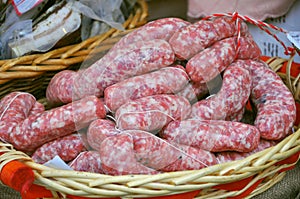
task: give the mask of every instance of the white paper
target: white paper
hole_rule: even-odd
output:
[[[44,165],[49,167],[52,168],[56,169],[69,170],[74,170],[66,164],[60,157],[56,155],[53,159],[48,161],[49,162],[44,163]]]
[[[287,38],[299,49],[300,49],[300,31],[292,31],[287,34]]]

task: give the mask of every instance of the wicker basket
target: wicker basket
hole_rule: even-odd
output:
[[[242,160],[215,165],[199,170],[171,172],[153,175],[136,175],[114,176],[92,173],[61,170],[50,168],[36,163],[27,155],[14,149],[10,144],[0,143],[0,158],[1,180],[13,188],[21,192],[23,199],[40,198],[136,198],[162,198],[166,199],[187,198],[249,198],[268,189],[283,178],[286,171],[293,168],[300,156],[300,135],[299,114],[297,114],[298,123],[294,133],[283,140],[275,146],[252,155]],[[94,49],[97,53],[106,50],[124,34],[113,35],[117,30],[111,30],[110,32],[79,44],[52,51],[42,55],[32,55],[13,60],[1,60],[2,67],[1,80],[3,84],[0,95],[19,89],[39,94],[43,100],[44,92],[39,93],[39,89],[44,89],[53,73],[73,66],[87,58],[88,54]],[[299,65],[293,69],[293,57],[288,60],[276,57],[272,58],[263,58],[283,79],[294,95],[299,110],[299,94],[300,90],[299,75]],[[144,22],[146,14],[140,9],[139,16],[140,20],[134,17],[130,20],[138,23]],[[21,163],[18,170],[19,174],[10,166]],[[52,73],[50,69],[54,64],[57,68]],[[17,178],[18,184],[10,183]],[[100,48],[93,49],[101,43]],[[22,165],[26,168],[21,172]],[[34,81],[37,85],[31,86]]]

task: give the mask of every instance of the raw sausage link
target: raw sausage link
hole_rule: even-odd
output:
[[[93,149],[98,150],[100,149],[100,146],[103,140],[104,140],[108,137],[116,135],[120,133],[121,132],[116,129],[116,126],[114,122],[110,120],[106,119],[97,119],[90,124],[87,133],[87,141],[88,143]]]
[[[167,140],[190,146],[202,148],[202,149],[214,152],[226,151],[229,150],[243,152],[248,152],[252,150],[257,147],[259,142],[260,136],[259,132],[257,128],[253,126],[237,122],[217,120],[195,120],[191,119],[191,120],[176,121],[169,123],[167,127],[161,132],[161,137]]]
[[[36,163],[43,164],[48,161],[52,159],[57,155],[63,160],[67,162],[68,162],[74,159],[81,152],[86,150],[83,142],[82,141],[81,136],[78,134],[73,134],[66,136],[47,143],[38,148],[34,153],[33,152],[32,158]]]
[[[113,175],[118,175],[139,174],[153,174],[158,173],[157,171],[147,167],[143,165],[136,160],[134,149],[133,138],[130,134],[123,133],[118,135],[109,137],[105,139],[102,143],[99,151],[102,163],[101,163],[103,170],[106,174]]]
[[[242,109],[237,111],[236,113],[232,115],[228,115],[225,119],[227,121],[231,121],[238,122],[242,120],[244,116],[246,110],[244,106]],[[242,123],[244,123],[243,121]]]
[[[166,41],[162,40],[155,39],[150,41],[139,41],[133,44],[127,48],[108,54],[101,59],[85,70],[80,70],[78,76],[74,83],[74,90],[76,98],[81,98],[88,95],[95,95],[99,97],[102,96],[105,88],[123,80],[131,77],[147,73],[170,65],[174,62],[175,57],[173,51],[171,47]]]
[[[204,96],[209,93],[209,90],[206,83],[204,83],[190,82],[187,86],[180,91],[175,94],[178,96],[180,96],[185,98],[188,99],[191,104],[193,104],[203,97]]]
[[[29,116],[36,115],[38,115],[44,112],[45,110],[45,109],[44,105],[37,101],[32,108],[29,113]]]
[[[269,140],[261,139],[260,140],[258,147],[253,150],[250,152],[245,152],[245,153],[229,151],[216,153],[217,161],[218,159],[219,163],[223,163],[233,161],[242,159],[247,157],[253,154],[268,148],[276,145],[277,143],[277,142]]]
[[[77,72],[61,72],[56,74],[52,79],[47,88],[47,98],[50,102],[57,103],[68,103],[82,98],[89,95],[95,95],[99,97],[103,96],[104,89],[109,86],[125,79],[138,75],[144,74],[170,65],[174,62],[175,56],[171,47],[166,41],[157,39],[149,41],[138,41],[124,48],[111,51],[88,68],[80,70]]]
[[[128,45],[134,43],[138,41],[147,41],[155,39],[162,39],[168,41],[173,34],[180,29],[190,24],[191,23],[178,18],[174,18],[170,17],[172,18],[165,18],[159,19],[149,22],[143,26],[137,29],[123,37],[114,45],[110,51],[117,49],[127,48]]]
[[[77,75],[78,74],[74,71],[68,70],[64,70],[60,72],[59,72],[53,77],[48,85],[46,92],[46,97],[48,101],[54,104],[59,103],[67,103],[72,102],[73,92],[73,87],[74,81]]]
[[[31,116],[27,118],[20,123],[14,128],[10,134],[10,138],[11,142],[15,147],[17,149],[25,151],[34,151],[38,147],[45,143],[53,140],[59,137],[65,136],[70,134],[84,127],[88,126],[90,122],[96,119],[100,118],[104,118],[106,115],[105,109],[103,104],[97,97],[93,96],[89,96],[78,101],[53,109],[46,111],[41,114],[37,116]]]
[[[177,119],[186,119],[189,115],[191,111],[191,106],[188,100],[179,96],[162,94],[160,95],[156,95],[144,97],[127,103],[121,106],[117,111],[115,115],[117,127],[122,130],[142,130],[154,133],[162,128],[168,123],[172,120]]]
[[[152,168],[156,170],[160,170],[165,167],[181,158],[181,152],[177,149],[173,145],[162,139],[150,133],[143,131],[133,130],[129,130],[127,131],[123,131],[130,134],[133,138],[134,146],[134,150],[137,161],[146,166]]]
[[[182,152],[181,158],[180,158],[176,161],[161,169],[161,171],[168,172],[177,171],[192,170],[196,170],[200,169],[217,164],[218,163],[216,158],[214,154],[208,151],[202,149],[184,145],[178,144],[174,144],[174,148],[175,147]]]
[[[227,67],[234,61],[236,53],[236,37],[230,37],[217,42],[212,46],[204,50],[197,54],[188,61],[186,66],[186,70],[192,80],[196,82],[203,83],[207,82],[211,80],[221,73]]]
[[[82,152],[70,163],[69,164],[70,167],[76,171],[82,171],[86,172],[99,173],[104,174],[101,163],[101,157],[99,152],[97,151],[86,151]]]
[[[223,18],[218,18],[213,21],[201,20],[195,23],[182,28],[173,35],[169,41],[177,57],[181,59],[189,59],[214,43],[225,38],[231,37],[237,34],[236,26],[234,21],[230,18],[222,17]],[[246,33],[248,30],[246,25],[242,25],[241,30],[242,34]]]
[[[240,47],[238,52],[236,52],[237,48],[237,37],[232,37],[221,40],[217,42],[213,45],[197,54],[189,60],[186,66],[186,70],[192,80],[196,82],[203,83],[207,82],[211,80],[218,75],[228,67],[236,58],[241,59],[251,59],[257,58],[262,54],[258,46],[253,39],[249,36],[245,36],[240,38]]]
[[[27,118],[30,113],[30,112],[35,105],[36,104],[36,100],[31,94],[23,92],[13,92],[1,98],[0,107],[0,112],[1,116],[0,121],[0,138],[3,142],[7,142],[12,143],[10,139],[10,135],[14,130],[16,126],[26,118]]]
[[[235,66],[229,66],[225,71],[223,77],[223,83],[220,91],[215,95],[207,99],[199,101],[192,106],[192,112],[191,117],[196,118],[202,120],[223,120],[227,119],[241,111],[246,104],[249,98],[251,90],[251,77],[249,71],[243,68]]]
[[[259,47],[250,34],[246,35],[248,36],[240,37],[240,46],[238,50],[237,57],[237,59],[251,59],[255,60],[260,58],[259,57],[261,56],[261,51]]]
[[[248,69],[251,75],[252,79],[252,83],[251,98],[255,105],[258,111],[257,116],[254,123],[259,130],[262,138],[266,139],[275,140],[279,140],[285,137],[292,132],[291,130],[296,119],[296,107],[294,99],[291,93],[279,76],[271,69],[264,63],[256,61],[250,60],[239,60],[235,62],[236,66],[240,66]]]
[[[114,112],[122,105],[131,100],[134,100],[142,97],[154,95],[159,94],[173,94],[184,88],[188,83],[188,76],[182,66],[178,65],[174,67],[169,67],[160,69],[160,70],[130,78],[110,86],[104,90],[104,95],[105,103],[112,112]]]

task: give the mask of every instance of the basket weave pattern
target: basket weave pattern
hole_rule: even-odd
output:
[[[241,160],[215,165],[199,170],[171,172],[153,175],[135,175],[113,176],[93,173],[61,170],[50,168],[36,163],[27,155],[14,149],[10,144],[0,143],[0,154],[3,153],[0,157],[0,171],[9,162],[15,160],[21,161],[34,170],[35,180],[35,184],[44,187],[52,192],[54,198],[66,197],[69,195],[93,198],[110,197],[122,197],[127,198],[148,197],[178,194],[191,191],[195,191],[195,198],[199,199],[210,198],[222,198],[240,196],[247,190],[251,191],[250,195],[243,198],[250,198],[268,189],[283,178],[285,174],[285,170],[290,168],[296,164],[299,158],[300,152],[300,131],[299,127],[295,127],[295,132],[276,145]],[[12,91],[19,90],[34,93],[40,101],[43,101],[44,91],[52,76],[58,71],[66,69],[74,69],[89,56],[94,53],[100,53],[104,52],[108,49],[126,33],[126,31],[121,33],[114,29],[112,29],[106,33],[87,40],[79,44],[65,47],[42,54],[29,55],[17,59],[7,60],[0,60],[0,83],[2,84],[0,92],[0,97]],[[293,59],[288,60],[275,57],[266,61],[274,71],[278,71],[282,67],[284,63],[288,62],[286,73],[278,72],[281,77],[294,95],[295,101],[300,102],[299,96],[300,88],[299,77],[293,78],[289,72]],[[145,13],[146,7],[143,1],[139,1],[139,5],[134,16],[133,15],[126,21],[124,25],[129,30],[145,23],[147,13]],[[245,180],[245,184],[240,189],[232,190],[226,190],[221,187],[224,184],[233,183],[241,180]]]

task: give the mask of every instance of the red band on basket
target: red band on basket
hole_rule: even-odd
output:
[[[246,190],[242,193],[236,196],[231,197],[227,197],[227,199],[242,199],[249,195],[249,193],[250,195],[252,191],[256,189],[259,184],[264,180],[264,179],[265,178],[261,179],[256,182]]]
[[[33,184],[29,189],[28,191],[22,192],[21,193],[22,199],[28,199],[45,198],[52,198],[53,196],[51,192],[51,191],[48,190],[44,187],[37,185]]]
[[[234,182],[218,185],[213,187],[213,188],[218,189],[220,189],[230,191],[237,191],[241,190],[250,183],[253,178],[253,176],[250,176],[250,177]]]
[[[1,171],[0,178],[3,183],[17,191],[22,192],[26,192],[34,182],[34,174],[31,168],[24,164],[18,161],[11,161],[4,166]]]
[[[300,151],[287,158],[276,163],[275,165],[293,164],[294,164],[297,162],[300,156]],[[293,165],[292,166],[285,168],[282,169],[278,172],[282,172],[293,169],[295,166]]]
[[[67,198],[70,199],[92,199],[90,198],[77,196],[69,195],[67,195]],[[92,198],[95,199],[122,199],[119,197],[115,197],[113,198]]]

